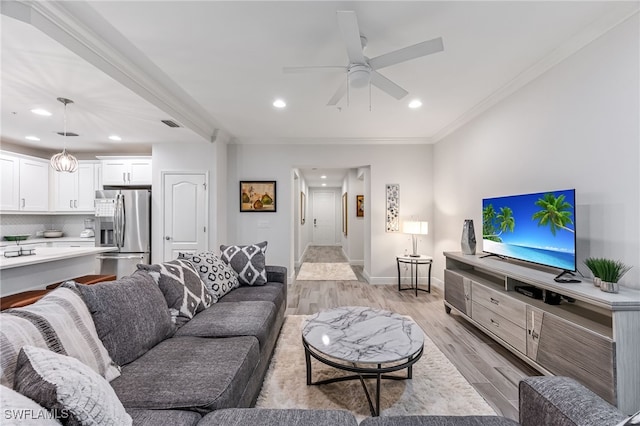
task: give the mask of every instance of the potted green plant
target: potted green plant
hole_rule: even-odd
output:
[[[590,269],[594,276],[594,285],[599,285],[601,290],[608,292],[617,293],[619,289],[618,282],[625,273],[629,271],[631,267],[618,260],[614,260],[602,258],[587,258],[584,262],[586,266]]]

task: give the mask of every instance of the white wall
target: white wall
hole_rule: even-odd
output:
[[[342,193],[347,193],[347,213],[348,219],[347,224],[348,231],[347,236],[342,235],[342,242],[343,250],[350,264],[355,265],[364,265],[364,217],[357,217],[357,206],[356,195],[364,195],[364,176],[361,181],[357,176],[357,169],[350,169],[344,180],[342,188]]]
[[[639,35],[638,14],[612,30],[453,134],[436,144],[434,152],[435,234],[435,275],[442,279],[444,263],[442,252],[448,250],[459,251],[463,219],[473,218],[477,236],[481,236],[481,200],[485,197],[571,188],[576,188],[576,212],[578,268],[586,275],[589,271],[581,262],[588,256],[601,256],[621,260],[634,267],[620,283],[640,289],[640,178]]]
[[[294,211],[292,204],[293,185],[292,170],[296,168],[326,167],[351,168],[370,166],[365,182],[364,195],[369,200],[364,226],[364,272],[372,283],[396,284],[395,256],[410,246],[410,238],[400,233],[386,233],[384,225],[385,211],[385,183],[400,183],[400,212],[402,217],[414,215],[432,217],[433,196],[431,180],[432,174],[432,145],[228,145],[228,238],[230,243],[250,243],[268,240],[267,263],[287,266],[293,272],[294,255],[292,251]],[[264,180],[277,180],[277,213],[238,213],[238,180]],[[425,253],[432,253],[431,235],[423,246]]]
[[[226,200],[227,196],[226,163],[226,145],[224,141],[219,141],[215,143],[189,144],[154,144],[152,152],[152,171],[153,175],[152,186],[152,263],[162,262],[163,252],[163,218],[162,209],[163,203],[161,173],[165,171],[195,171],[208,172],[209,176],[208,188],[209,206],[209,212],[207,228],[209,232],[208,244],[210,249],[218,253],[220,244],[226,241],[227,217]]]

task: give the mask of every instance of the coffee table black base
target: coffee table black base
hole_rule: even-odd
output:
[[[400,364],[382,368],[382,364],[373,364],[376,366],[366,367],[358,367],[355,365],[346,365],[327,359],[312,349],[303,338],[303,346],[305,350],[307,385],[319,385],[352,380],[360,380],[362,386],[366,396],[372,416],[376,417],[380,415],[380,403],[381,379],[392,380],[404,380],[412,378],[412,365],[422,357],[424,347],[407,359],[407,361]],[[311,357],[313,357],[324,364],[340,370],[356,373],[355,375],[344,376],[312,382]],[[365,379],[376,379],[376,383],[375,408],[372,400],[371,395],[365,383]],[[407,376],[393,376],[384,374],[401,370],[407,368]]]

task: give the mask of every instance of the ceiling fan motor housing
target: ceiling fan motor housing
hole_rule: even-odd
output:
[[[348,72],[348,76],[349,82],[351,87],[356,88],[360,88],[365,87],[369,84],[370,78],[370,72],[371,70],[369,66],[364,64],[355,64],[350,66]]]

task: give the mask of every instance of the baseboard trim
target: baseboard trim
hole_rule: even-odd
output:
[[[364,266],[364,260],[350,260],[349,263],[352,266]]]

